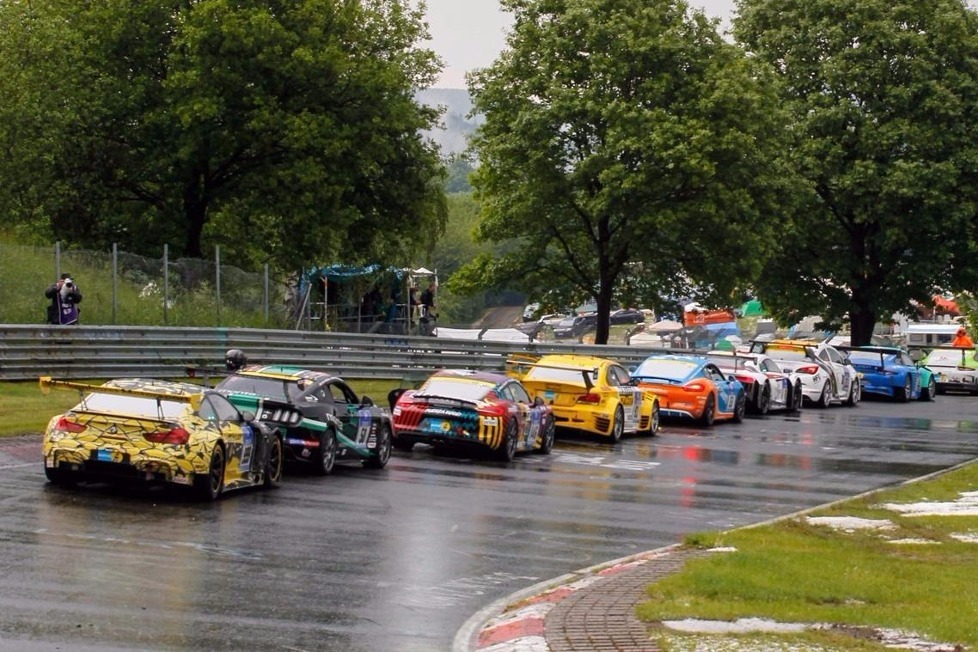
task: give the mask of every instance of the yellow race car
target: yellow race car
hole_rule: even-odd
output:
[[[507,373],[520,380],[533,397],[539,397],[552,406],[558,428],[577,430],[610,438],[617,443],[626,432],[653,436],[659,428],[659,404],[656,396],[633,385],[628,371],[616,361],[590,356],[569,354],[563,355],[553,354],[540,357],[524,355],[513,356],[507,360]]]
[[[44,472],[51,483],[69,486],[81,481],[143,481],[187,486],[202,500],[214,500],[224,491],[252,486],[274,486],[280,481],[283,470],[283,451],[279,425],[255,420],[254,414],[241,411],[220,393],[189,383],[133,378],[114,379],[100,386],[41,377],[42,392],[54,388],[80,391],[80,402],[68,411],[51,419],[43,436]],[[290,412],[287,418],[302,419],[298,412]]]

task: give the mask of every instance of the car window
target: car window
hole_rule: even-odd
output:
[[[531,403],[529,395],[521,385],[515,382],[513,382],[508,384],[505,388],[507,394],[507,398],[514,401],[524,403]]]
[[[826,351],[828,354],[830,360],[834,363],[839,364],[843,364],[844,360],[843,356],[836,350],[831,348],[827,348]]]
[[[200,417],[208,421],[229,422],[241,422],[241,415],[235,406],[231,404],[229,400],[219,394],[213,393],[207,393],[202,401],[199,413]]]
[[[629,373],[622,367],[614,365],[609,368],[609,384],[616,386],[622,386],[629,385],[631,381]]]
[[[338,381],[335,381],[329,384],[323,389],[328,393],[331,400],[336,403],[356,403],[356,397],[353,395],[351,390],[342,383]]]

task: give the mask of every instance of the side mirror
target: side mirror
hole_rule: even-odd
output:
[[[254,421],[256,417],[255,413],[248,411],[242,411],[241,416],[244,423],[250,423]]]
[[[361,397],[360,405],[363,407],[369,407],[374,406],[373,400],[368,396],[365,395]]]
[[[536,407],[540,407],[545,405],[546,404],[543,398],[539,396],[538,396],[533,399],[533,403],[532,404]]]

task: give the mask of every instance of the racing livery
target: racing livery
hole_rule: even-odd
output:
[[[189,486],[199,498],[212,501],[225,491],[253,486],[274,486],[280,481],[283,466],[282,443],[274,428],[254,419],[254,414],[240,411],[219,393],[188,383],[136,378],[115,379],[99,385],[62,381],[43,376],[40,381],[42,392],[54,388],[80,391],[81,401],[67,412],[52,418],[45,431],[42,447],[46,477],[54,484],[72,485],[80,481],[127,480]]]
[[[922,361],[922,365],[932,370],[936,377],[936,393],[941,394],[949,392],[965,392],[971,394],[978,394],[978,361],[975,348],[955,348],[939,347],[930,351]]]
[[[512,461],[517,452],[532,451],[549,454],[554,444],[555,422],[552,408],[539,398],[533,400],[520,382],[503,374],[462,370],[442,370],[433,374],[417,390],[396,390],[391,397],[393,404],[394,446],[399,450],[410,451],[416,442],[427,443],[436,446],[463,446],[490,451],[503,461]]]
[[[702,356],[667,354],[653,354],[644,360],[632,373],[632,382],[658,396],[662,416],[700,420],[703,425],[710,427],[717,420],[742,421],[746,408],[746,396],[743,385],[734,377],[725,375],[716,365]]]
[[[769,342],[756,341],[751,342],[750,353],[764,353],[776,360],[783,369],[795,372],[801,380],[804,399],[821,409],[833,404],[842,404],[852,407],[856,406],[861,396],[861,386],[859,374],[847,357],[830,345],[810,340],[773,340]]]
[[[544,356],[516,355],[507,360],[508,374],[520,380],[531,396],[541,398],[552,407],[557,427],[576,430],[606,437],[617,443],[625,432],[655,435],[659,425],[659,402],[656,396],[633,385],[628,370],[612,360],[591,356],[569,354]]]
[[[932,371],[928,367],[916,365],[908,353],[899,347],[883,346],[863,346],[861,347],[838,347],[847,353],[849,359],[861,376],[861,388],[863,393],[890,397],[900,401],[921,400],[933,400],[937,392],[936,380]]]
[[[705,357],[726,373],[734,375],[744,386],[748,399],[748,408],[753,414],[763,415],[772,410],[795,410],[800,409],[802,402],[801,380],[793,373],[781,369],[777,362],[764,354],[754,353],[736,354],[732,352],[718,350],[709,352]]]
[[[268,365],[249,365],[222,379],[215,389],[228,397],[233,403],[246,406],[256,405],[261,398],[268,409],[262,413],[272,417],[276,406],[283,405],[299,411],[303,417],[302,421],[283,426],[286,461],[303,465],[322,475],[331,473],[337,459],[359,459],[366,467],[383,468],[390,458],[392,425],[389,410],[374,404],[370,397],[359,397],[346,382],[332,374],[290,366]]]

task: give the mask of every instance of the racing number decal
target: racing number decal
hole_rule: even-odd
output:
[[[242,446],[239,467],[242,472],[247,472],[251,470],[251,465],[254,447],[255,437],[255,433],[253,427],[248,424],[241,425],[242,439]]]
[[[369,409],[361,409],[357,411],[358,418],[357,421],[357,430],[355,440],[358,444],[366,444],[368,438],[371,430],[372,422],[372,416]]]
[[[624,411],[626,430],[630,430],[637,427],[640,417],[643,395],[638,389],[634,387],[618,386],[617,389],[619,393],[620,397],[619,401]]]

